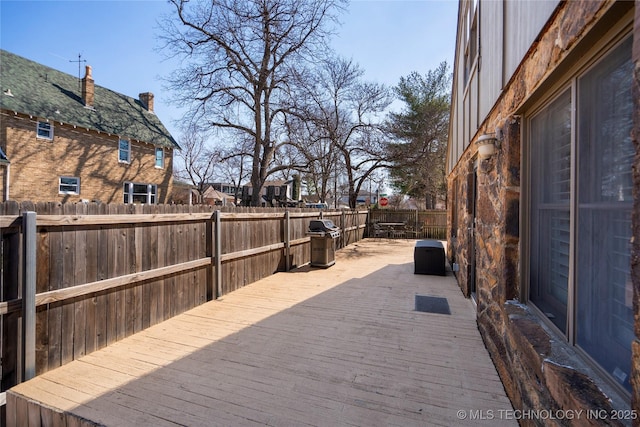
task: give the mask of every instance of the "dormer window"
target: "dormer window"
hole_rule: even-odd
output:
[[[131,151],[130,141],[122,139],[120,139],[119,142],[119,162],[124,163],[130,163]]]
[[[46,121],[38,121],[37,124],[37,137],[38,139],[53,140],[53,128],[52,124]]]

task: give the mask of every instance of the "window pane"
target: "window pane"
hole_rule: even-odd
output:
[[[531,120],[531,153],[532,157],[531,208],[532,221],[531,226],[532,245],[531,252],[530,298],[561,331],[566,332],[568,292],[570,234],[570,206],[571,130],[571,102],[570,91],[567,91]]]
[[[164,166],[164,152],[162,148],[156,148],[155,152],[156,154],[155,166],[159,168],[163,168]]]
[[[133,203],[148,204],[146,203],[155,204],[156,202],[157,185],[153,184],[125,183],[124,190],[124,203]]]
[[[133,193],[136,194],[146,194],[147,192],[147,185],[145,184],[133,184]]]
[[[38,122],[37,125],[37,136],[41,138],[51,139],[52,137],[52,131],[51,124],[46,122]]]
[[[61,177],[59,187],[59,193],[66,194],[79,194],[79,178],[75,177]]]
[[[130,203],[130,194],[129,196],[130,190],[130,183],[126,182],[125,181],[123,188],[124,198],[123,202],[126,204]]]
[[[119,140],[119,161],[125,162],[129,162],[130,152],[130,145],[129,141],[125,140]]]
[[[630,255],[632,192],[632,168],[634,149],[631,138],[633,106],[632,83],[631,40],[630,38],[579,80],[579,166],[577,256],[577,344],[583,348],[619,382],[630,391],[631,345],[634,336],[633,327],[632,287],[630,275]]]

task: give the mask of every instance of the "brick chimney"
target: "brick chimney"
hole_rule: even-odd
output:
[[[94,81],[92,77],[92,70],[91,66],[87,65],[86,68],[86,74],[82,81],[82,97],[85,107],[93,107],[94,101]]]
[[[144,92],[146,93],[140,93],[139,95],[139,99],[148,111],[153,112],[154,110],[154,97],[153,93],[149,92]]]

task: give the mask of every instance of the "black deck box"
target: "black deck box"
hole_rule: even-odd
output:
[[[414,274],[445,275],[445,255],[444,248],[441,242],[437,240],[420,240],[416,242],[414,250]]]

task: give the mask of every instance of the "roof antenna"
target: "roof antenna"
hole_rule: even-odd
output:
[[[81,55],[79,52],[78,57],[78,59],[76,60],[69,60],[69,62],[77,62],[78,64],[78,78],[79,92],[81,92],[81,63],[84,62],[86,63],[88,61],[81,59]]]

